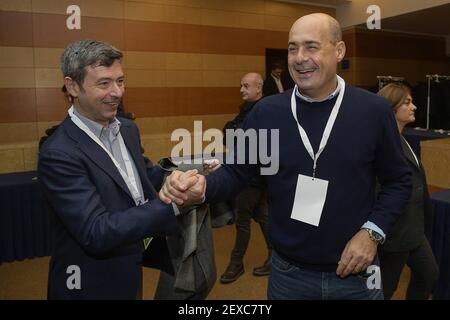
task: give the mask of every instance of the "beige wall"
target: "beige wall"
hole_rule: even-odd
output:
[[[0,173],[36,169],[38,140],[50,126],[57,124],[66,116],[68,106],[61,92],[62,78],[59,66],[59,57],[64,47],[70,42],[81,39],[92,38],[112,43],[126,54],[123,63],[126,79],[125,108],[137,115],[146,154],[155,161],[169,155],[172,145],[170,134],[174,128],[193,128],[193,120],[202,120],[205,128],[220,128],[237,113],[240,102],[239,81],[243,74],[251,71],[265,74],[265,48],[286,48],[289,28],[298,17],[310,13],[320,11],[335,15],[334,9],[264,0],[0,0],[0,120]],[[81,30],[68,30],[65,25],[68,16],[65,9],[72,3],[81,7]]]

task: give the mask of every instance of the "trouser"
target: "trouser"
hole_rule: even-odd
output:
[[[157,287],[155,293],[154,300],[205,300],[209,293],[205,280],[201,284],[199,288],[196,288],[196,292],[191,292],[182,290],[175,288],[175,283],[176,279],[174,275],[171,275],[161,270],[159,279]],[[205,277],[202,273],[197,272],[196,277]],[[200,271],[200,269],[198,268],[195,270]]]
[[[438,278],[438,267],[431,248],[425,235],[420,245],[412,250],[407,252],[388,252],[379,250],[379,255],[381,267],[381,272],[383,284],[384,295],[386,299],[390,299],[396,290],[405,263],[411,270],[411,278],[408,287],[406,297],[407,300],[423,300],[428,299],[434,288]]]
[[[272,252],[271,268],[267,294],[269,299],[286,300],[383,300],[383,292],[381,286],[381,279],[374,281],[374,278],[381,277],[376,271],[369,275],[365,273],[356,274],[352,274],[344,278],[339,277],[335,271],[327,272],[308,270],[299,267],[285,260],[275,251]],[[377,259],[375,259],[372,265],[378,265]],[[379,285],[374,285],[377,281]]]
[[[136,296],[136,300],[143,300],[143,270],[141,266],[140,271],[140,280],[139,285]]]
[[[241,264],[249,243],[251,232],[251,220],[252,218],[259,224],[269,252],[271,247],[268,237],[267,221],[268,219],[268,211],[265,191],[255,187],[248,187],[238,194],[235,200],[235,209],[237,218],[236,221],[236,235],[235,244],[231,254],[231,263],[237,264]]]

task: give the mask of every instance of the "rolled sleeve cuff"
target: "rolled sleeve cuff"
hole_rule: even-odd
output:
[[[380,234],[385,240],[386,236],[382,229],[380,229],[377,225],[370,221],[365,222],[361,228],[367,228],[372,230]]]

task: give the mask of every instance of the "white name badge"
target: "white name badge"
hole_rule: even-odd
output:
[[[291,217],[293,219],[313,225],[318,227],[320,220],[327,193],[328,181],[299,174],[298,177],[294,202]]]

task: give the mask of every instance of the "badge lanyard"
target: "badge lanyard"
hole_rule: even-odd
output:
[[[313,173],[312,177],[314,181],[317,164],[317,160],[323,151],[327,143],[330,134],[334,124],[339,110],[341,105],[345,90],[345,81],[341,77],[337,76],[337,81],[339,82],[340,90],[338,97],[332,110],[327,123],[320,143],[319,148],[316,154],[314,154],[313,148],[305,131],[300,124],[297,117],[296,90],[298,90],[297,84],[292,92],[291,101],[291,108],[293,116],[296,121],[301,138],[304,145],[309,154],[313,160]]]
[[[123,179],[127,186],[137,206],[142,203],[142,195],[139,193],[136,180],[124,141],[120,133],[118,136],[121,153],[125,164],[126,172],[122,169],[117,161],[109,151],[95,134],[83,123],[73,111],[73,105],[68,111],[70,117],[73,122],[103,149],[108,155],[111,159],[118,170]]]

